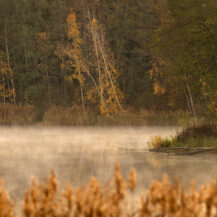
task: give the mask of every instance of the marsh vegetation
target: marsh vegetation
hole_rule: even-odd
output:
[[[181,156],[169,155],[161,153],[150,153],[148,150],[148,142],[154,135],[160,135],[165,138],[175,135],[181,128],[173,127],[152,126],[154,127],[1,127],[0,148],[0,175],[10,196],[15,203],[15,211],[17,215],[21,215],[22,207],[22,203],[25,194],[31,183],[31,177],[35,176],[39,183],[43,183],[44,178],[49,174],[51,170],[55,170],[57,179],[59,180],[59,188],[61,192],[64,187],[65,181],[69,181],[74,190],[88,184],[91,176],[94,176],[102,186],[110,180],[113,175],[115,162],[119,162],[123,178],[127,180],[130,167],[135,169],[137,176],[137,186],[133,195],[128,198],[130,203],[138,205],[138,201],[142,193],[145,194],[152,181],[161,179],[163,174],[167,173],[170,180],[173,180],[175,176],[179,177],[180,184],[187,190],[191,180],[195,180],[198,189],[203,185],[207,184],[216,177],[217,165],[217,160],[216,155],[210,154],[191,156]]]
[[[184,128],[178,133],[173,137],[169,139],[163,139],[159,136],[153,137],[151,141],[150,142],[150,146],[155,149],[162,148],[175,148],[179,147],[182,148],[196,148],[205,147],[207,148],[212,147],[216,147],[217,149],[217,127],[215,123],[211,124],[212,123],[203,123],[205,124],[197,125],[191,125]],[[205,151],[209,149],[204,149]]]
[[[33,177],[31,187],[27,191],[23,200],[22,217],[40,217],[44,216],[57,217],[69,217],[80,216],[87,217],[91,216],[96,217],[105,217],[110,216],[119,217],[123,216],[132,217],[142,217],[171,216],[184,217],[189,216],[212,217],[216,216],[217,212],[217,180],[214,180],[210,183],[197,190],[194,183],[191,184],[188,190],[184,190],[177,177],[173,183],[169,181],[165,174],[162,181],[154,181],[146,191],[145,196],[140,196],[140,201],[137,205],[135,201],[128,203],[127,198],[134,197],[137,180],[135,170],[131,169],[127,181],[123,178],[120,170],[120,166],[116,164],[114,177],[106,184],[100,184],[97,179],[91,178],[88,185],[75,189],[67,182],[61,194],[59,194],[57,181],[54,172],[50,176],[47,181],[41,184]],[[14,210],[14,205],[4,188],[2,183],[0,183],[0,216],[7,217],[11,217],[16,216]]]
[[[153,147],[181,147],[216,146],[217,90],[217,5],[215,0],[74,0],[0,0],[0,174],[12,200],[8,196],[2,185],[0,185],[0,217],[13,217],[15,212],[24,217],[113,216],[143,217],[148,216],[216,216],[216,181],[208,185],[217,171],[217,157],[212,153],[193,156],[178,156],[149,152],[148,142],[153,136],[152,143]],[[160,182],[156,182],[149,188],[151,181],[160,179],[165,172],[171,181],[176,174],[184,186],[188,186],[191,179],[195,180],[199,187],[204,184],[207,186],[197,191],[193,188],[188,194],[177,182],[172,184],[165,178]],[[56,178],[54,174],[44,183],[42,179],[54,168],[62,191],[64,182],[68,180],[71,184],[65,188],[63,195],[58,191]],[[132,208],[131,204],[139,204],[133,200],[141,196],[139,190],[147,193],[140,203],[140,208]],[[135,188],[135,173],[131,172],[130,181],[126,182],[130,166],[138,173],[137,190]],[[109,181],[113,173],[113,166],[117,160],[121,168],[117,166],[112,185]],[[133,199],[128,210],[124,209],[126,199]],[[181,129],[176,126],[189,126],[175,136],[176,131]],[[39,181],[34,180],[30,187],[29,179],[33,174]],[[91,175],[96,177],[87,185]],[[124,183],[128,183],[129,190],[124,189]],[[125,199],[126,190],[130,197]],[[173,135],[171,141],[165,138]],[[120,168],[124,171],[122,179]],[[15,208],[12,201],[17,201]]]

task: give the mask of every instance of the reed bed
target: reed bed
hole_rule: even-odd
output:
[[[36,116],[36,109],[32,106],[28,104],[21,106],[23,105],[15,105],[7,103],[0,103],[0,125],[22,125],[31,124],[35,122]]]
[[[206,123],[199,125],[195,125],[189,126],[185,128],[177,135],[176,139],[179,141],[184,142],[188,140],[190,138],[209,138],[211,137],[216,138],[217,136],[217,125],[214,123]]]
[[[69,107],[65,107],[61,106],[53,105],[44,113],[43,118],[43,124],[46,125],[72,125],[76,126],[87,125],[93,125],[95,121],[94,114],[91,110],[87,108],[84,111],[84,108],[82,106],[76,105]]]
[[[95,178],[91,178],[89,183],[81,188],[73,189],[68,182],[63,190],[60,194],[54,171],[47,180],[47,181],[41,184],[35,179],[32,180],[32,184],[26,194],[23,202],[22,213],[22,217],[108,217],[168,217],[217,217],[217,179],[212,181],[210,184],[203,186],[197,191],[194,183],[191,184],[189,191],[185,191],[176,178],[172,184],[165,175],[162,180],[153,182],[147,191],[146,195],[141,197],[140,203],[134,205],[127,203],[127,198],[134,193],[136,185],[136,175],[134,170],[132,169],[127,180],[124,180],[121,174],[119,165],[117,163],[114,176],[109,183],[102,185]],[[1,183],[0,188],[0,217],[15,217],[13,204]]]
[[[27,125],[31,124],[50,125],[59,125],[82,126],[132,126],[155,125],[182,125],[187,123],[192,122],[188,117],[187,113],[183,111],[158,111],[142,109],[126,108],[124,110],[117,113],[104,115],[100,115],[98,111],[97,107],[91,106],[87,106],[75,105],[69,106],[51,105],[45,108],[40,107],[36,107],[32,105],[27,104],[23,105],[17,105],[6,103],[0,103],[0,125]],[[198,122],[199,118],[195,118],[194,122]]]
[[[128,108],[124,110],[114,114],[101,115],[97,112],[97,108],[85,106],[85,110],[81,105],[74,105],[70,107],[66,107],[55,105],[51,105],[45,112],[43,116],[42,121],[44,125],[67,125],[80,126],[84,125],[107,126],[131,126],[154,125],[177,125],[179,121],[179,117],[184,113],[179,111],[175,112],[160,112],[144,110],[144,109],[140,110],[136,110],[132,108]]]
[[[161,148],[188,147],[217,147],[217,125],[214,123],[204,123],[200,125],[191,125],[182,129],[177,135],[170,139],[163,139],[159,136],[156,136],[151,139],[149,143],[149,146],[155,149]]]

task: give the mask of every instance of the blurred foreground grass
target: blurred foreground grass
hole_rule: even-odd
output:
[[[78,189],[73,189],[68,182],[61,194],[58,189],[58,182],[53,171],[45,183],[40,184],[33,178],[32,184],[28,190],[23,201],[22,214],[23,217],[105,217],[119,217],[123,216],[130,217],[164,217],[168,216],[183,217],[193,216],[198,217],[213,217],[217,216],[217,179],[197,190],[194,183],[190,184],[189,191],[185,191],[176,178],[174,183],[169,181],[166,174],[161,181],[157,181],[153,182],[147,191],[145,196],[141,196],[140,204],[131,204],[127,203],[128,197],[133,197],[136,186],[136,176],[135,171],[131,169],[128,179],[124,180],[121,174],[119,165],[117,163],[114,176],[110,182],[103,185],[100,185],[96,178],[92,178],[88,184]],[[1,182],[0,189],[0,217],[11,217],[15,216],[14,209],[14,204],[9,197]]]

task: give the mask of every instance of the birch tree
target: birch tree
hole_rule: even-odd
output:
[[[120,74],[116,69],[113,55],[108,45],[107,45],[105,33],[103,29],[102,25],[100,25],[95,15],[91,15],[89,8],[87,6],[87,13],[89,22],[88,27],[90,38],[92,42],[93,46],[93,51],[95,55],[96,65],[96,69],[98,72],[98,83],[100,91],[100,97],[101,101],[99,107],[101,114],[110,113],[115,113],[122,110],[121,102],[123,98],[123,96],[118,86],[117,79]]]

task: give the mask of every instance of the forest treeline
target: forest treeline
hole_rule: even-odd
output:
[[[1,104],[31,105],[38,109],[42,114],[52,105],[67,107],[75,105],[84,110],[90,109],[102,115],[116,113],[130,108],[136,110],[144,109],[155,111],[181,110],[189,112],[192,116],[214,114],[216,109],[217,97],[217,4],[215,0],[65,0],[12,0],[8,1],[0,0],[0,100]]]

